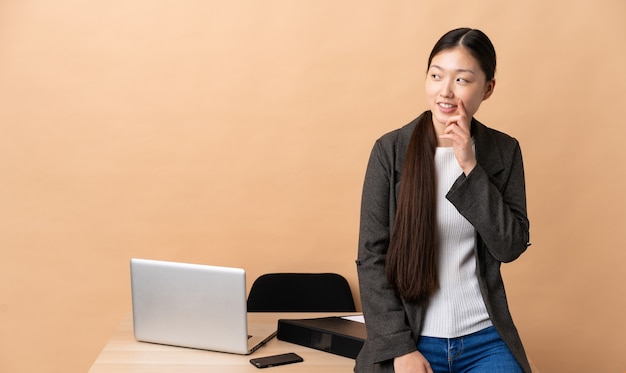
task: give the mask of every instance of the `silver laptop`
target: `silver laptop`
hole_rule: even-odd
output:
[[[134,336],[139,341],[240,354],[250,354],[276,335],[277,326],[258,326],[258,331],[253,324],[248,331],[246,292],[246,278],[244,269],[141,259],[133,258],[130,262]]]

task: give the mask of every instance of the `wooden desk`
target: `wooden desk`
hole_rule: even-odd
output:
[[[295,372],[352,372],[354,367],[354,360],[325,352],[278,340],[274,338],[265,345],[250,355],[240,355],[184,348],[140,342],[136,341],[133,335],[132,324],[132,317],[129,316],[123,320],[90,369],[88,373],[133,373],[140,372],[145,373],[174,372],[181,373],[234,372],[238,373],[249,372],[259,373],[265,370],[260,370],[248,362],[251,358],[272,355],[289,352],[295,352],[303,358],[304,362],[270,368],[266,373]],[[310,313],[249,313],[249,323],[272,323],[276,326],[278,318],[288,318],[292,319],[331,316],[344,314]]]

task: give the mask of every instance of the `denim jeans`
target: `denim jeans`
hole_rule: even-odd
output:
[[[511,373],[522,373],[523,371],[493,326],[491,326],[482,330],[463,337],[449,338],[420,337],[417,348],[429,362],[435,373],[458,373],[462,372],[481,373],[496,373],[500,372]]]

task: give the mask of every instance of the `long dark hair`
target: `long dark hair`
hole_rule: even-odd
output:
[[[386,273],[389,284],[395,290],[406,300],[424,305],[439,286],[438,271],[438,251],[436,195],[436,177],[434,158],[437,145],[437,138],[430,112],[426,112],[417,123],[410,140],[403,167],[397,203],[397,209],[386,259]],[[460,46],[466,48],[479,63],[489,82],[495,77],[496,59],[495,50],[489,38],[480,30],[465,28],[459,28],[444,34],[435,45],[428,60],[428,68],[433,58],[439,53]]]

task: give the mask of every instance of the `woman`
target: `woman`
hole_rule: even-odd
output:
[[[524,173],[520,146],[514,138],[485,126],[473,118],[481,103],[492,95],[495,85],[496,54],[492,44],[482,31],[463,28],[449,31],[436,43],[430,55],[425,87],[429,109],[409,124],[381,137],[374,146],[368,165],[363,189],[359,246],[357,265],[362,303],[368,337],[357,359],[355,372],[531,372],[520,338],[509,312],[500,269],[500,263],[514,261],[529,247],[529,222],[527,218]]]

